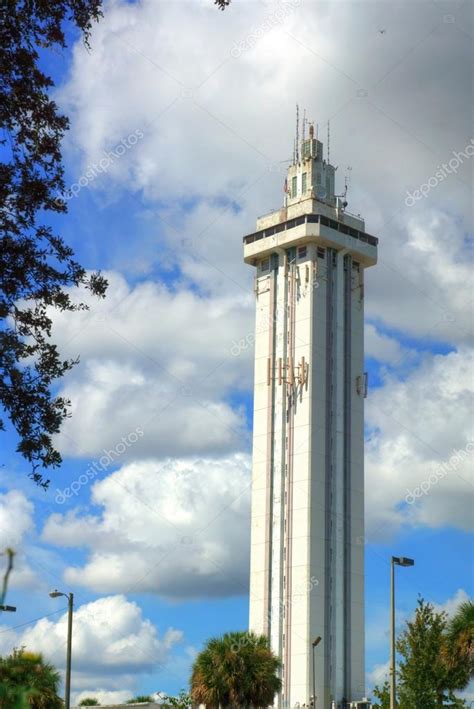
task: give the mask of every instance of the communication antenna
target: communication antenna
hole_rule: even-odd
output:
[[[345,198],[347,198],[348,186],[349,188],[351,174],[352,168],[351,166],[348,166],[346,170],[345,179],[345,189],[344,194]]]
[[[330,163],[330,123],[328,119],[327,128],[327,161],[329,165]]]
[[[309,155],[312,159],[313,158],[315,157],[314,150],[314,121],[308,121],[309,129]]]
[[[339,195],[334,195],[342,200],[342,210],[344,211],[348,204],[347,198],[349,183],[350,185],[350,174],[352,170],[352,166],[347,166],[346,170],[344,182],[344,192]]]
[[[299,107],[297,103],[296,105],[296,147],[295,152],[296,158],[296,162],[299,162]]]
[[[306,116],[306,109],[304,109],[303,117],[302,132],[302,140],[304,143],[305,139],[305,130],[307,121]]]

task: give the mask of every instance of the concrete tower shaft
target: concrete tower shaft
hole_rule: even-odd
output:
[[[255,267],[256,325],[250,601],[250,628],[266,635],[282,660],[283,689],[276,707],[309,706],[313,692],[312,641],[317,635],[323,638],[317,648],[315,685],[319,708],[330,709],[333,700],[340,707],[345,700],[361,700],[365,693],[364,660],[364,522],[363,417],[365,386],[363,341],[364,270],[377,262],[377,239],[365,232],[363,219],[345,211],[345,202],[334,194],[334,169],[322,159],[323,145],[312,136],[301,144],[300,159],[288,168],[286,207],[258,219],[256,232],[244,237],[244,260]],[[319,191],[320,176],[329,176],[329,191]]]

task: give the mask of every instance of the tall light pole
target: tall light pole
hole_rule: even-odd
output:
[[[313,677],[313,699],[312,706],[316,708],[316,663],[315,650],[321,641],[322,637],[318,636],[312,642]]]
[[[396,670],[395,647],[395,566],[409,567],[414,565],[414,560],[404,557],[392,557],[391,560],[391,641],[390,668],[390,709],[396,709]]]
[[[50,598],[55,598],[63,596],[68,599],[68,618],[67,641],[67,656],[66,667],[65,690],[65,709],[70,709],[71,676],[72,639],[73,602],[74,598],[73,593],[67,593],[59,592],[57,589],[49,593]]]

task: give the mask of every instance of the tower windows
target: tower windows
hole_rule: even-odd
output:
[[[302,194],[306,193],[307,187],[307,174],[305,171],[302,175]]]
[[[300,258],[302,259],[307,257],[307,247],[305,246],[300,246],[302,247],[298,247],[298,258]]]
[[[293,198],[297,196],[297,176],[293,176],[292,179],[292,196]]]
[[[269,268],[270,262],[268,258],[262,260],[259,265],[260,271],[267,271]]]
[[[324,259],[325,257],[325,249],[322,247],[318,247],[317,250],[317,257],[320,258]]]

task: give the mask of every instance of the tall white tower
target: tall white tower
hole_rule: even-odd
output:
[[[281,657],[283,688],[274,705],[278,707],[311,706],[314,681],[318,709],[345,708],[365,695],[364,638],[364,403],[367,385],[364,369],[363,323],[364,319],[364,269],[377,263],[377,239],[366,233],[363,218],[348,213],[345,195],[335,196],[335,167],[323,158],[323,146],[310,126],[309,138],[302,141],[287,174],[285,207],[257,219],[257,232],[244,237],[244,260],[255,267],[256,320],[250,601],[250,630],[267,635],[275,652]],[[315,675],[313,679],[313,640],[320,635],[321,640],[315,649]]]

